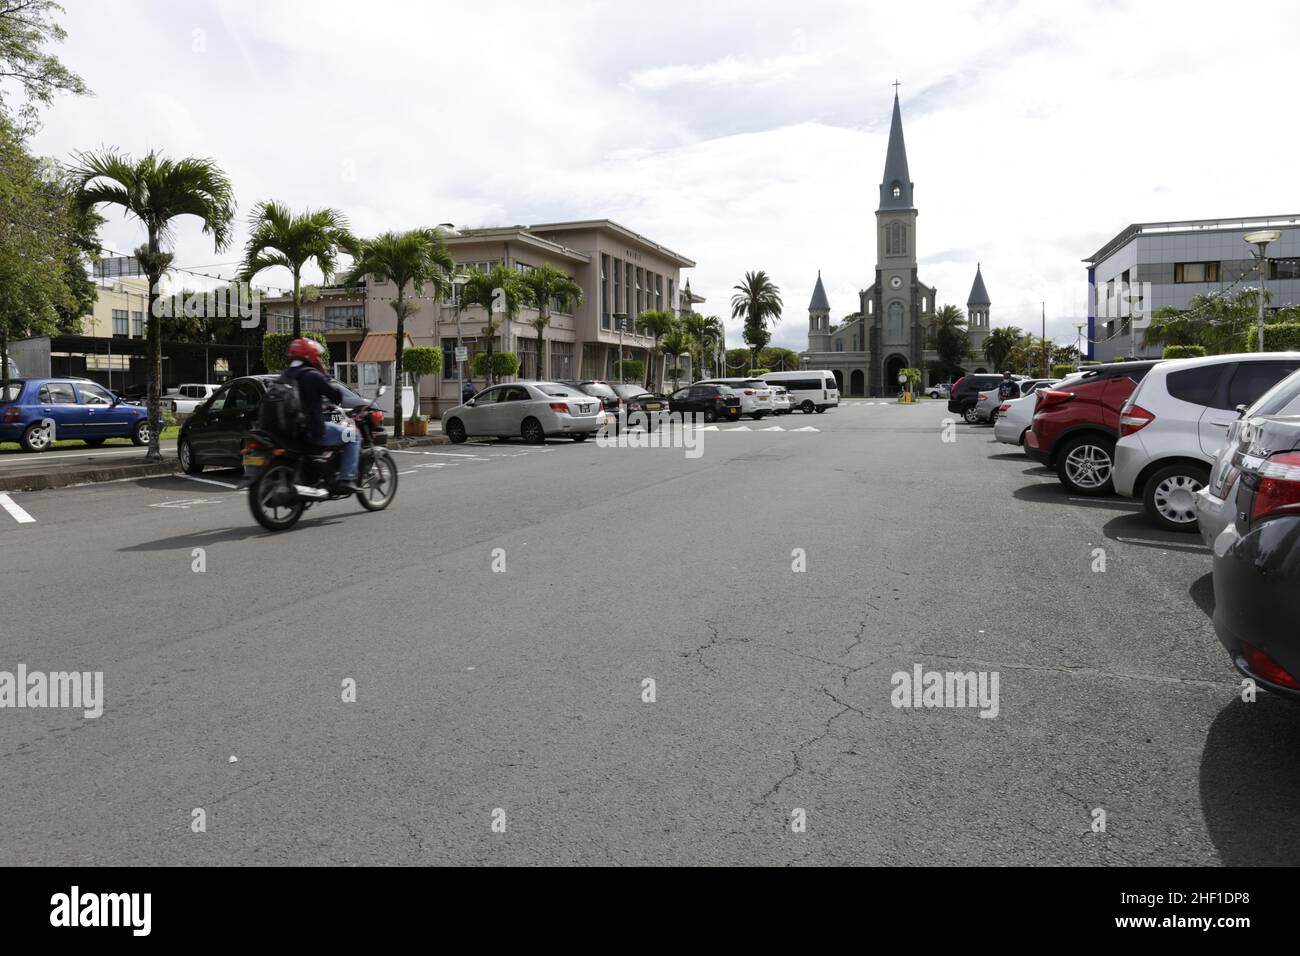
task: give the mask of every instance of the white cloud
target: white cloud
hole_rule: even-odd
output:
[[[690,282],[725,317],[731,288],[747,269],[765,268],[783,288],[787,311],[775,341],[797,349],[805,343],[807,301],[820,267],[837,317],[857,308],[856,291],[874,279],[874,216],[895,78],[900,80],[909,158],[917,196],[922,278],[940,289],[940,301],[964,304],[977,260],[982,261],[996,323],[1036,328],[1045,301],[1050,332],[1069,341],[1084,307],[1084,258],[1131,221],[1296,212],[1300,204],[1291,158],[1300,152],[1300,129],[1288,121],[1285,74],[1298,15],[1292,5],[1264,0],[1239,17],[1206,0],[1177,5],[1125,2],[855,4],[818,1],[732,5],[667,2],[646,13],[611,2],[431,4],[78,0],[69,4],[62,58],[85,77],[97,97],[58,101],[37,144],[54,155],[108,143],[136,155],[150,148],[214,156],[233,177],[243,214],[258,200],[273,197],[297,206],[338,206],[365,232],[446,221],[479,225],[607,215],[699,261]],[[219,254],[191,223],[178,232],[179,262],[204,264],[237,259],[238,249]],[[106,233],[115,245],[133,249],[139,230],[115,220]],[[204,52],[194,52],[194,30],[203,30]]]

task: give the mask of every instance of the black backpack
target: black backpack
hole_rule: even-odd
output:
[[[301,438],[307,434],[307,416],[295,376],[291,378],[286,372],[269,385],[260,405],[259,418],[260,427],[274,434],[290,438]]]

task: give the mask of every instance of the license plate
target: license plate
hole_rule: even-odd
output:
[[[266,457],[249,455],[245,457],[244,461],[245,467],[264,467],[267,463],[268,459]]]
[[[646,409],[655,411],[662,410],[662,404],[658,403],[652,403],[645,406]]]
[[[757,399],[759,401],[767,401],[770,399],[766,396],[758,396]]]
[[[585,414],[589,413],[591,409],[591,404],[579,404],[577,407],[580,413]]]

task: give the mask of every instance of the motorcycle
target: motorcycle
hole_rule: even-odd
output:
[[[272,532],[290,529],[313,503],[350,498],[354,492],[335,490],[341,459],[341,449],[319,447],[256,429],[247,434],[241,454],[245,471],[240,487],[247,487],[250,510],[259,524]],[[383,427],[384,413],[364,404],[347,410],[331,405],[331,418],[336,421],[352,420],[361,446],[357,485],[362,489],[354,494],[367,511],[383,511],[396,495],[398,480],[397,467],[386,447],[388,437]]]

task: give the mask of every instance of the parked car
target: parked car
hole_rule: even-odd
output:
[[[9,391],[0,402],[0,441],[17,442],[28,452],[46,451],[54,441],[69,439],[82,441],[94,447],[111,438],[129,438],[136,445],[146,445],[151,437],[146,408],[124,402],[109,390],[89,379],[71,378],[39,378],[11,382]]]
[[[709,383],[697,383],[674,392],[670,397],[670,411],[676,413],[701,415],[705,422],[711,423],[720,420],[739,420],[741,413],[741,399],[729,386]]]
[[[694,384],[708,384],[727,385],[740,399],[741,415],[748,415],[755,420],[760,420],[766,415],[772,412],[772,392],[769,383],[759,378],[728,378],[703,380]]]
[[[1119,438],[1119,410],[1141,380],[1159,361],[1147,360],[1089,366],[1076,377],[1063,381],[1054,387],[1040,389],[1030,431],[1025,436],[1024,449],[1030,458],[1057,471],[1061,483],[1073,493],[1092,496],[1113,494],[1113,467],[1115,444]]]
[[[630,426],[642,423],[651,431],[659,413],[666,413],[669,409],[669,401],[667,397],[650,392],[640,385],[617,384],[612,386],[619,398],[627,420]]]
[[[1245,427],[1247,422],[1255,418],[1281,416],[1300,416],[1300,370],[1277,384],[1247,409],[1239,409],[1241,415],[1229,425],[1224,445],[1220,448],[1211,467],[1208,483],[1196,493],[1197,525],[1204,544],[1213,547],[1215,540],[1227,524],[1234,520],[1235,514],[1232,500],[1240,472],[1235,463],[1235,456],[1243,444],[1248,444],[1252,437],[1250,428]]]
[[[1149,521],[1166,530],[1194,532],[1197,528],[1196,493],[1207,484],[1215,456],[1225,442],[1228,429],[1239,416],[1238,407],[1253,405],[1263,394],[1300,367],[1300,352],[1228,354],[1166,362],[1153,367],[1124,403],[1120,416],[1120,437],[1115,449],[1114,483],[1117,494],[1142,500]]]
[[[924,393],[929,397],[933,399],[948,398],[951,393],[951,386],[946,383],[938,383],[925,388]]]
[[[618,415],[622,404],[622,400],[611,384],[598,380],[566,381],[558,383],[600,399],[603,409],[607,415],[606,423],[613,427],[618,427]]]
[[[1017,399],[1012,399],[1000,405],[994,424],[994,437],[1000,442],[1023,447],[1026,435],[1030,428],[1040,392],[1044,386],[1041,384],[1027,395]],[[1053,386],[1069,382],[1078,376],[1072,375],[1052,383]]]
[[[772,411],[773,415],[786,415],[791,414],[792,410],[791,398],[789,393],[785,387],[773,384],[772,387]]]
[[[179,420],[186,418],[201,404],[214,394],[220,386],[215,384],[181,384],[166,405]]]
[[[964,376],[957,380],[950,394],[947,407],[949,412],[962,416],[967,423],[975,424],[975,408],[981,391],[995,390],[1002,379],[1002,375],[990,374],[973,374]]]
[[[190,474],[198,474],[206,467],[243,467],[240,452],[245,434],[256,425],[261,401],[269,384],[277,380],[278,375],[264,374],[237,378],[222,386],[181,424],[177,444],[177,457],[182,470]],[[343,395],[342,408],[349,409],[371,402],[335,380]]]
[[[840,397],[838,382],[830,370],[801,370],[786,372],[773,372],[764,374],[761,379],[769,385],[781,385],[789,391],[792,410],[796,408],[806,414],[823,413],[829,408],[838,406]]]
[[[975,418],[977,422],[984,422],[995,424],[999,416],[999,410],[1004,401],[999,396],[999,388],[995,388],[980,392],[975,407]],[[1015,381],[1019,388],[1021,398],[1033,393],[1039,386],[1055,384],[1059,380],[1053,379],[1025,379]]]
[[[443,432],[452,443],[460,443],[473,436],[494,436],[501,440],[517,436],[532,444],[542,444],[548,436],[566,436],[578,442],[584,441],[606,424],[606,412],[601,398],[563,383],[549,382],[516,382],[485,389],[467,402],[451,409],[443,415]]]
[[[1217,634],[1236,669],[1269,690],[1292,695],[1300,693],[1300,642],[1294,622],[1300,619],[1300,415],[1246,418],[1241,428],[1248,433],[1234,457],[1234,466],[1239,470],[1233,507],[1234,516],[1213,544],[1214,623]]]

